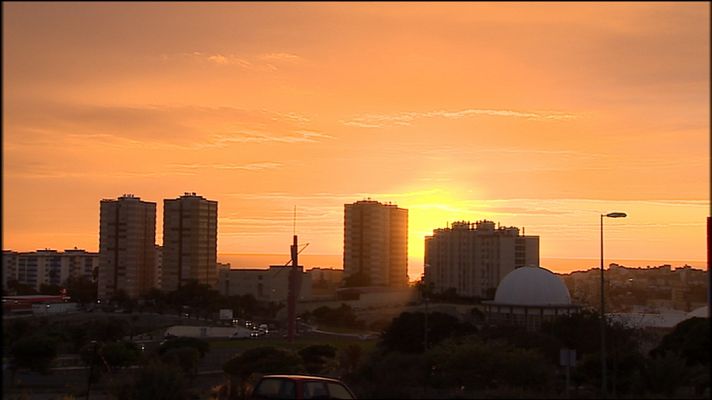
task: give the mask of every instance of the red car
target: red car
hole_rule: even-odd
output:
[[[337,379],[315,376],[293,375],[264,375],[256,385],[252,393],[252,398],[256,400],[289,399],[356,399],[353,393],[344,383]]]

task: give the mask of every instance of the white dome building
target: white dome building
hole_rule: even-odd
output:
[[[572,304],[568,290],[563,281],[549,270],[539,267],[522,267],[514,270],[504,277],[498,286],[494,300],[483,302],[489,322],[493,324],[524,326],[528,329],[536,329],[540,326],[542,321],[553,319],[560,315],[565,315],[580,311],[580,306]]]

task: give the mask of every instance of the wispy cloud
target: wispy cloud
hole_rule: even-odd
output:
[[[184,169],[196,169],[209,168],[225,170],[239,170],[254,171],[271,170],[280,168],[283,164],[275,162],[255,162],[253,163],[238,164],[234,163],[219,163],[211,164],[193,163],[189,164],[185,163],[176,163],[171,166]]]
[[[232,133],[215,135],[212,137],[211,144],[219,146],[231,143],[267,143],[271,142],[276,143],[313,143],[317,142],[322,138],[331,138],[331,136],[315,132],[303,131],[297,131],[290,134],[278,135],[270,134],[258,131],[242,131]]]
[[[167,54],[161,54],[160,59],[164,62],[171,62],[183,60],[187,60],[195,62],[203,62],[217,66],[225,67],[230,66],[237,67],[249,70],[262,71],[274,71],[285,65],[303,62],[304,58],[296,54],[285,52],[274,52],[252,55],[237,54],[226,52],[222,52],[214,53],[197,51],[187,52]]]
[[[507,117],[522,118],[530,120],[555,120],[560,121],[574,119],[577,117],[573,114],[558,112],[536,112],[509,110],[487,109],[471,109],[452,111],[442,110],[426,112],[405,112],[390,114],[366,114],[347,120],[341,121],[343,124],[353,126],[365,128],[377,128],[392,125],[397,125],[410,126],[416,119],[425,118],[434,118],[457,119],[478,116],[484,116]]]
[[[267,53],[259,55],[258,58],[263,60],[272,61],[298,62],[304,59],[300,56],[292,53],[280,52],[273,52],[271,53]]]
[[[130,105],[96,105],[42,102],[29,107],[19,108],[17,104],[9,106],[5,129],[15,133],[8,144],[15,145],[24,143],[50,145],[55,143],[58,134],[71,140],[83,140],[97,142],[110,146],[139,146],[148,144],[182,148],[222,146],[231,142],[254,143],[281,142],[285,143],[314,142],[332,137],[311,128],[311,116],[292,111],[278,111],[262,109],[243,109],[225,106],[158,105],[152,104]]]

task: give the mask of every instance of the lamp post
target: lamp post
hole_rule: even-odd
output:
[[[606,214],[600,214],[600,250],[601,254],[600,273],[600,326],[601,348],[601,368],[602,372],[601,393],[602,398],[606,398],[607,394],[606,363],[605,336],[605,309],[604,286],[604,262],[603,239],[603,221],[604,217],[613,218],[623,218],[627,216],[627,214],[622,212],[614,212]]]
[[[91,385],[92,379],[93,367],[97,351],[98,342],[94,340],[90,342],[93,346],[93,351],[91,360],[89,368],[89,374],[87,382],[87,388],[86,399],[88,400],[90,395]]]

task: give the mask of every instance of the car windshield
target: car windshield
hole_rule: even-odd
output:
[[[255,389],[253,397],[259,399],[295,399],[296,397],[295,383],[292,381],[287,379],[267,378],[268,379],[263,379]]]

